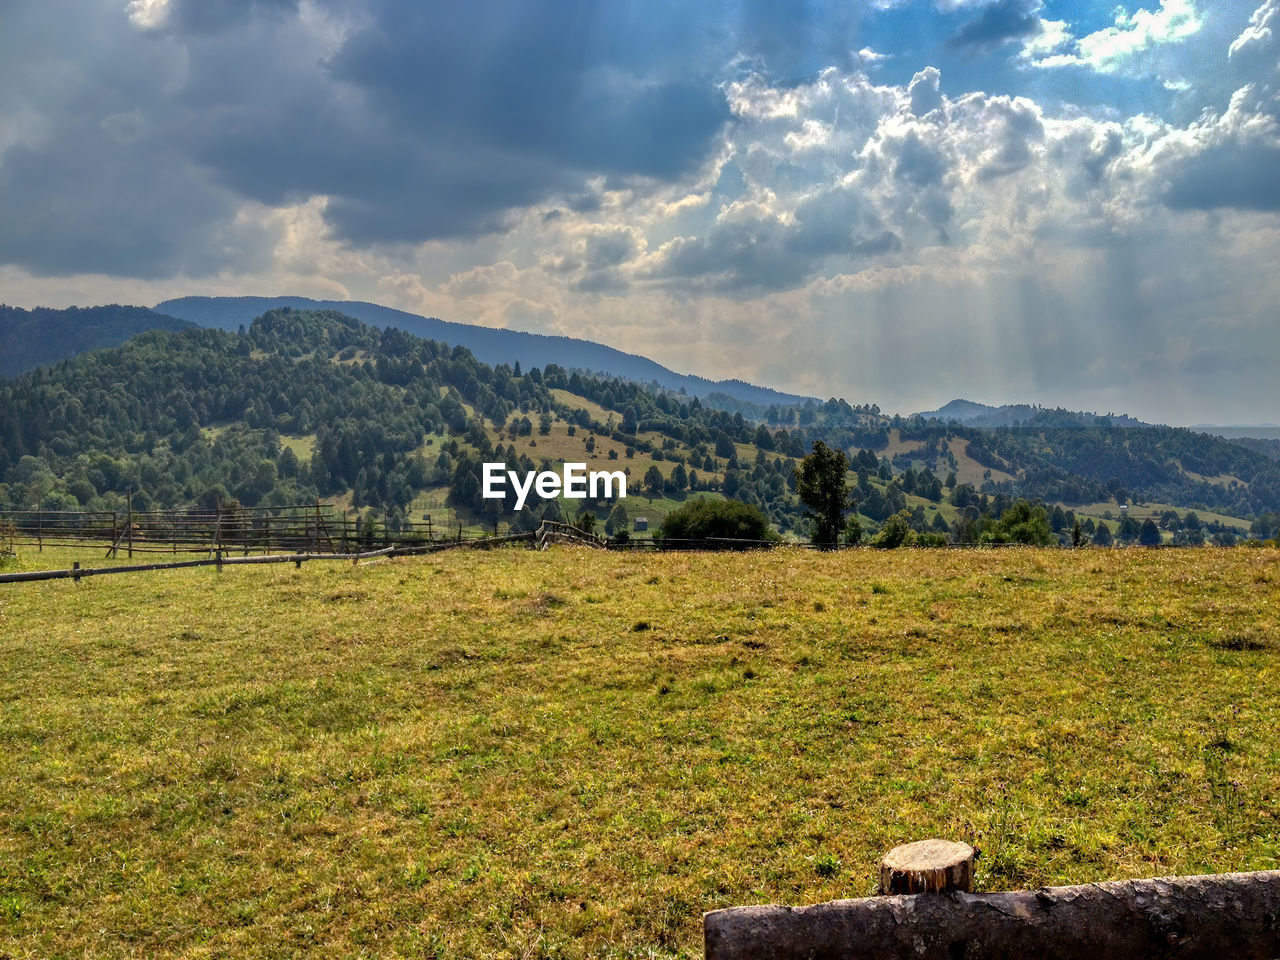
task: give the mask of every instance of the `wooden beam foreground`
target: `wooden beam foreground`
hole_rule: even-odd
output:
[[[1280,870],[1109,882],[1026,891],[977,894],[956,891],[841,900],[806,907],[750,906],[713,911],[703,916],[706,960],[885,960],[899,957],[917,960],[1021,960],[1028,957],[1067,960],[1127,960],[1131,958],[1167,958],[1173,960],[1275,960],[1280,957]]]

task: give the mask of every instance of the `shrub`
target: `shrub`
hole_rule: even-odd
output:
[[[1021,499],[1014,502],[1001,516],[997,523],[982,532],[982,541],[994,543],[1014,543],[1045,546],[1058,542],[1052,531],[1043,505],[1030,503]]]
[[[780,537],[770,528],[767,516],[755,506],[738,501],[696,498],[690,500],[665,518],[658,533],[659,541],[702,541],[715,540],[760,541],[776,541]],[[705,545],[744,548],[755,545],[751,543],[729,544],[705,544]]]
[[[914,542],[914,534],[910,527],[911,516],[908,511],[902,510],[887,518],[880,529],[870,542],[873,547],[884,549],[891,549],[910,544]]]

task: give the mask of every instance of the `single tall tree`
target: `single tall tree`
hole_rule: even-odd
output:
[[[853,505],[849,493],[847,457],[843,451],[832,449],[821,441],[813,441],[812,453],[804,457],[795,471],[798,495],[808,509],[806,514],[813,522],[813,542],[825,549],[834,549],[846,524],[846,513]]]

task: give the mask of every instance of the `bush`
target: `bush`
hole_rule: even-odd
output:
[[[911,516],[908,511],[902,510],[888,517],[871,541],[871,546],[882,549],[891,549],[914,543],[915,536],[910,526]]]
[[[701,497],[690,500],[665,518],[658,533],[659,541],[697,541],[720,540],[755,541],[777,541],[780,537],[770,528],[767,516],[756,507],[739,501],[717,500]],[[756,544],[751,543],[731,544],[703,544],[744,549]]]
[[[1057,543],[1057,538],[1052,532],[1044,506],[1019,499],[1014,502],[1001,516],[997,523],[982,532],[982,541],[990,543],[1012,543],[1045,546]]]

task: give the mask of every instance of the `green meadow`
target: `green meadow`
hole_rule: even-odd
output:
[[[1280,556],[1272,549],[847,551],[829,555],[787,547],[763,554],[626,554],[562,547],[541,553],[516,549],[367,562],[191,569],[0,587],[0,957],[701,957],[701,913],[732,904],[817,901],[871,893],[878,859],[892,845],[933,835],[979,846],[977,888],[991,890],[1142,876],[1273,868],[1280,860]],[[70,552],[23,550],[9,569],[69,565]]]

